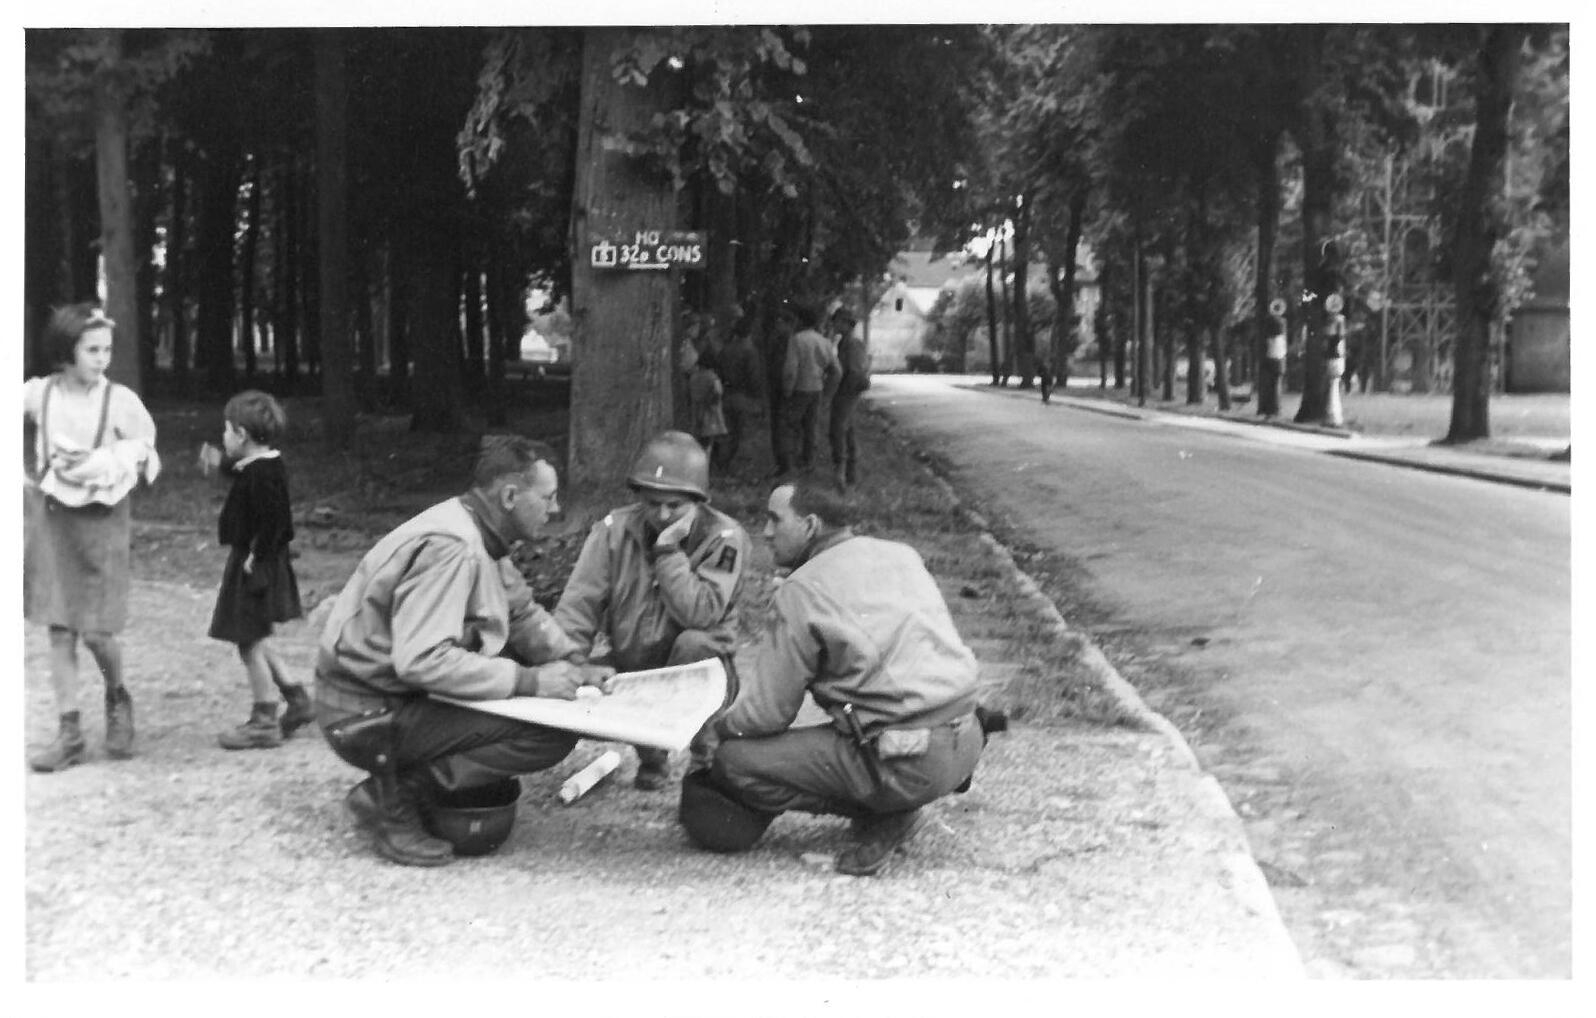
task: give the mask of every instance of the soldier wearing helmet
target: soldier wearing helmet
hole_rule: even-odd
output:
[[[607,663],[625,672],[687,663],[733,652],[735,640],[735,606],[750,549],[750,539],[740,523],[708,505],[708,457],[696,440],[681,431],[664,431],[646,443],[626,480],[639,501],[612,511],[592,527],[554,611],[554,620],[578,643],[582,655],[594,655],[595,645],[608,644]],[[643,789],[664,788],[668,774],[668,753],[639,747],[639,765],[634,784]]]

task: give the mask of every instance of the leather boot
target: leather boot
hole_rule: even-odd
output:
[[[297,730],[315,719],[315,713],[311,698],[303,685],[286,683],[279,686],[286,702],[286,708],[280,720],[281,735],[286,740]]]
[[[81,731],[79,711],[73,711],[61,714],[58,735],[52,743],[41,751],[31,756],[29,760],[30,767],[36,772],[47,773],[58,771],[82,762],[86,752],[86,744]]]
[[[652,791],[664,788],[669,780],[669,754],[666,750],[638,747],[637,751],[639,763],[633,782],[636,789]]]
[[[434,837],[424,829],[420,807],[424,795],[414,777],[400,777],[396,779],[378,780],[376,786],[381,808],[374,830],[376,851],[391,862],[409,866],[432,867],[445,865],[453,861],[454,853],[450,842]],[[359,804],[346,801],[348,806],[359,817]]]
[[[873,876],[879,873],[895,851],[901,848],[919,832],[928,820],[928,814],[918,808],[906,811],[882,814],[860,819],[854,826],[856,837],[854,843],[839,854],[833,866],[837,872],[857,876]]]
[[[123,760],[132,758],[135,733],[132,702],[130,694],[125,686],[118,686],[106,692],[106,726],[105,745],[108,758]]]

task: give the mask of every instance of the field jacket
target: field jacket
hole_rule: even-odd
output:
[[[592,527],[554,611],[554,620],[585,654],[591,652],[596,637],[602,633],[611,644],[613,666],[624,672],[665,666],[675,639],[685,630],[703,630],[721,637],[729,647],[735,636],[735,606],[750,551],[750,539],[739,523],[707,505],[699,504],[695,521],[682,545],[658,551],[647,532],[644,506],[636,504],[614,510]]]
[[[744,674],[737,699],[713,725],[720,739],[768,735],[784,731],[796,717],[807,689],[819,706],[832,713],[847,702],[867,732],[896,728],[934,727],[974,711],[977,694],[977,662],[959,636],[938,586],[912,546],[842,531],[828,539],[782,583],[775,595],[767,630],[755,651],[751,674]]]

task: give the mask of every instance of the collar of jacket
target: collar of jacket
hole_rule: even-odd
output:
[[[816,536],[806,547],[798,563],[793,566],[794,571],[820,554],[839,544],[856,536],[847,526],[824,534]]]
[[[491,557],[497,560],[505,557],[510,552],[511,542],[506,539],[498,528],[498,522],[501,514],[495,513],[494,508],[483,496],[480,492],[473,488],[460,496],[461,503],[474,520],[482,536],[485,548]]]

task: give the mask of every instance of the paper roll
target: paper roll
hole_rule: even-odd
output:
[[[612,749],[600,755],[580,771],[568,778],[559,789],[558,796],[563,803],[568,805],[583,796],[618,767],[621,761],[620,754]]]

